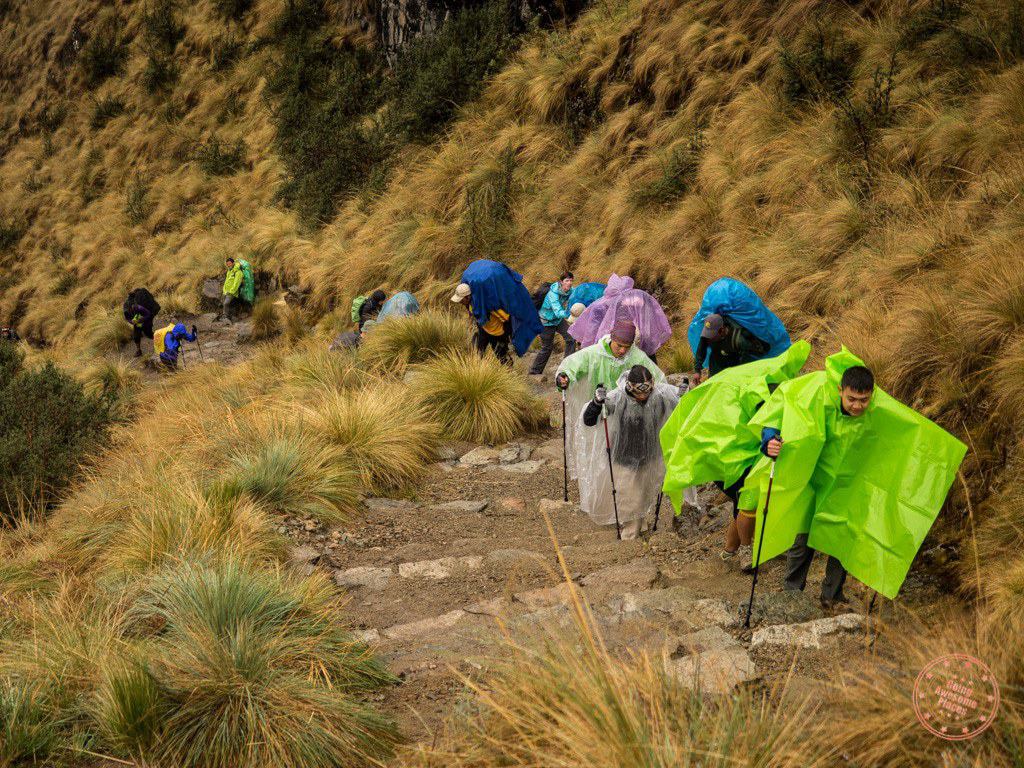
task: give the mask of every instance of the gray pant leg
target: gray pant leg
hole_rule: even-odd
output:
[[[815,552],[807,546],[808,534],[798,534],[793,545],[787,552],[787,558],[786,573],[784,579],[784,589],[788,591],[802,591],[805,586],[808,572]]]
[[[822,584],[821,599],[825,601],[833,602],[842,597],[842,590],[846,578],[847,572],[838,559],[830,555],[827,561],[825,575]]]
[[[558,333],[562,336],[564,343],[564,352],[563,359],[576,351],[576,343],[574,338],[569,333],[570,326],[569,326],[568,322],[563,320],[556,329]]]
[[[554,336],[559,327],[557,326],[544,326],[540,335],[541,345],[529,373],[532,375],[537,375],[543,373],[553,350]]]
[[[231,320],[231,308],[233,304],[234,297],[229,294],[224,294],[222,301],[222,316],[226,319]]]

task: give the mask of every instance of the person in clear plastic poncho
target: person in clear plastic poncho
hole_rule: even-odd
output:
[[[665,376],[657,366],[634,342],[637,332],[635,326],[627,320],[620,320],[608,335],[595,344],[580,350],[562,360],[554,380],[566,399],[566,445],[568,470],[571,478],[578,479],[577,458],[580,454],[589,455],[597,435],[591,430],[583,431],[581,416],[583,409],[592,398],[598,385],[610,386],[617,382],[622,374],[636,365],[642,365],[651,371],[657,383],[664,382]]]
[[[592,401],[584,409],[581,419],[585,429],[598,434],[598,440],[590,442],[590,453],[581,457],[579,466],[581,506],[594,523],[601,525],[620,523],[622,539],[634,539],[641,533],[646,519],[653,516],[665,473],[665,466],[659,441],[659,433],[680,399],[675,386],[655,382],[652,372],[642,365],[636,365],[620,377],[616,388],[610,392],[599,386]],[[603,419],[607,419],[608,435],[606,439]],[[614,503],[612,493],[613,480],[616,493]]]

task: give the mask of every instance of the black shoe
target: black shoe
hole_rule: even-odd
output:
[[[141,357],[142,355],[141,349],[137,349],[134,355],[136,357]]]

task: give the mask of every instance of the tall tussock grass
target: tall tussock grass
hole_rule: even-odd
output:
[[[430,421],[423,409],[409,406],[409,393],[405,388],[381,382],[358,390],[325,393],[310,410],[308,421],[310,427],[322,435],[328,444],[339,449],[356,467],[363,487],[374,494],[410,486],[420,477],[426,464],[433,458],[435,446],[439,438],[437,424]]]
[[[427,311],[404,317],[389,318],[372,328],[367,334],[360,347],[359,358],[373,368],[386,373],[403,373],[407,367],[454,351],[467,349],[468,343],[468,333],[466,323],[452,314],[433,311]]]
[[[451,353],[434,359],[415,368],[410,387],[418,404],[441,428],[442,435],[449,439],[496,443],[507,441],[518,435],[541,427],[547,420],[546,405],[534,395],[522,376],[497,360],[493,355],[481,356],[462,353]]]

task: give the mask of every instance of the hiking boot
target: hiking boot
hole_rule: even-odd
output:
[[[719,555],[720,559],[724,562],[728,562],[733,559],[736,555],[739,549],[731,551],[727,550],[722,550]]]
[[[142,352],[141,349],[137,349],[134,355],[134,357],[140,357],[142,356]]]

